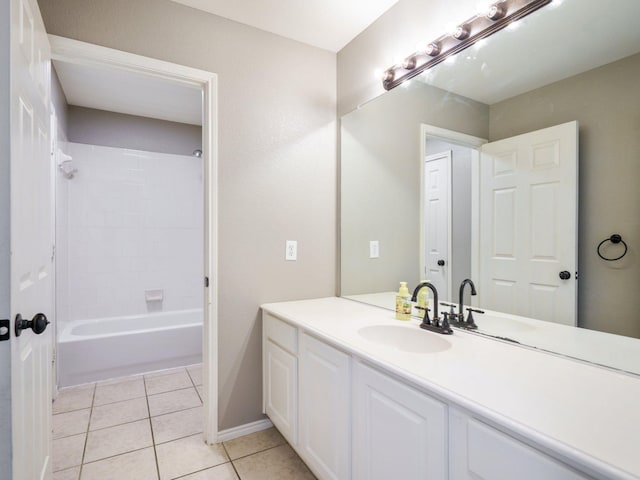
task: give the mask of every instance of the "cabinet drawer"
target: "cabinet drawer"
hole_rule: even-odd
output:
[[[264,336],[284,349],[295,355],[298,353],[297,338],[297,329],[268,313],[264,311],[263,316],[263,322]]]

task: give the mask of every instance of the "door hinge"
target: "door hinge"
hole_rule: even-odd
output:
[[[207,276],[205,276],[204,280],[205,288],[208,288],[209,286],[209,277]]]
[[[4,320],[0,320],[0,341],[5,341],[10,339],[10,320],[6,319],[2,319]]]

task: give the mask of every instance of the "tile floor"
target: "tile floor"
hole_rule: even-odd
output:
[[[202,369],[200,365],[70,388],[61,391],[53,406],[53,480],[169,480],[178,478],[188,480],[260,480],[315,479],[313,475],[279,433],[273,428],[211,446],[204,444],[202,436]]]

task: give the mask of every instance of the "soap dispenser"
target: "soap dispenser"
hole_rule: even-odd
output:
[[[398,292],[396,296],[396,319],[401,320],[409,320],[411,316],[411,296],[408,290],[407,286],[407,282],[400,282],[400,287]]]
[[[422,287],[419,291],[417,296],[415,308],[415,314],[421,318],[423,318],[425,314],[425,310],[429,307],[429,287]],[[420,283],[430,282],[430,280],[421,280]]]

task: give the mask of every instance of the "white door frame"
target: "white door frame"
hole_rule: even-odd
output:
[[[90,65],[134,72],[184,85],[200,87],[203,93],[202,156],[204,167],[204,274],[209,280],[209,288],[205,288],[204,299],[203,368],[204,410],[204,440],[211,445],[218,442],[218,301],[217,297],[218,285],[218,226],[218,178],[217,75],[213,73],[121,51],[53,35],[49,35],[52,59],[79,65]]]
[[[478,250],[477,246],[479,238],[479,190],[478,186],[480,153],[479,149],[483,144],[488,143],[486,139],[426,124],[420,124],[420,159],[421,197],[420,204],[420,267],[422,276],[425,262],[425,246],[426,240],[424,234],[424,206],[423,198],[425,186],[424,181],[424,168],[426,139],[431,138],[467,147],[473,150],[471,163],[472,167],[472,193],[471,197],[472,209],[472,225],[471,276],[476,277],[479,270]],[[451,207],[450,205],[449,238],[448,254],[450,273],[448,280],[450,294],[453,298],[454,293],[452,287],[452,242]],[[452,198],[452,190],[449,197]]]

